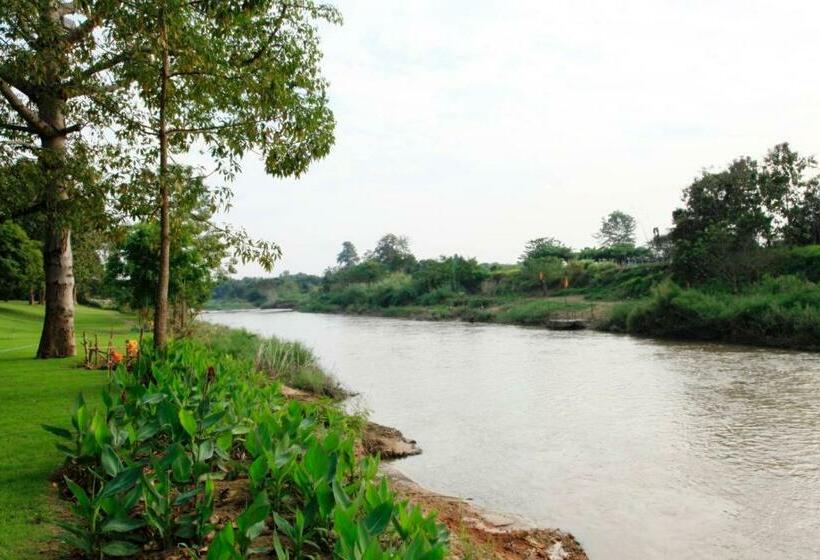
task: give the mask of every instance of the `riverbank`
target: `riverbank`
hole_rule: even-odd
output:
[[[450,533],[450,551],[448,557],[453,560],[512,560],[522,558],[553,560],[584,560],[588,558],[582,547],[572,535],[562,530],[539,528],[519,517],[485,510],[458,497],[441,495],[417,484],[402,474],[392,462],[424,452],[415,440],[409,439],[398,429],[366,421],[357,450],[358,455],[380,457],[383,461],[379,469],[390,481],[392,489],[402,498],[430,513],[436,513],[437,520],[445,525]],[[231,356],[240,357],[248,352],[254,340],[264,348],[272,339],[263,339],[244,330],[201,323],[195,331],[195,336],[216,345]],[[309,386],[298,388],[285,385],[282,392],[287,398],[309,403],[328,394],[318,393]],[[327,379],[324,385],[336,387],[335,398],[344,398],[351,393],[325,372]],[[282,378],[283,370],[268,369],[268,374]],[[310,360],[311,367],[319,368],[314,360]]]
[[[433,321],[459,321],[516,325],[561,330],[581,328],[660,339],[726,342],[740,345],[812,351],[820,351],[820,291],[816,284],[790,276],[764,280],[735,293],[718,290],[708,291],[692,288],[685,289],[669,282],[657,286],[647,298],[616,301],[589,299],[580,294],[562,296],[515,298],[488,298],[481,296],[465,296],[455,303],[424,306],[362,307],[309,303],[295,307],[299,311]]]
[[[435,512],[437,520],[445,525],[450,533],[450,553],[448,557],[453,560],[517,560],[522,558],[552,560],[587,560],[588,556],[572,534],[556,529],[539,528],[523,518],[507,513],[494,512],[477,506],[460,497],[441,494],[423,487],[404,475],[394,461],[421,454],[422,450],[415,440],[408,439],[397,429],[369,422],[365,425],[357,454],[381,457],[380,471],[390,480],[391,487],[401,498],[421,507],[426,513]],[[285,387],[285,394],[294,399],[311,401],[315,397],[309,393]]]
[[[7,560],[22,558],[52,558],[63,550],[54,543],[58,533],[52,523],[69,518],[65,512],[66,503],[58,499],[56,487],[48,482],[61,461],[60,453],[53,448],[54,436],[41,429],[40,424],[63,426],[70,415],[71,400],[65,387],[72,387],[69,394],[84,393],[92,409],[102,404],[97,396],[108,381],[106,374],[77,368],[77,359],[36,361],[31,358],[41,319],[41,309],[20,304],[1,304],[0,309],[0,326],[6,334],[0,341],[0,374],[3,380],[0,401],[14,405],[5,409],[0,428],[2,460],[0,464],[0,558]],[[526,529],[510,525],[474,524],[478,510],[465,502],[463,508],[411,484],[386,470],[395,491],[425,511],[442,510],[440,519],[451,533],[452,559],[511,558],[509,550],[527,551],[531,558],[586,559],[577,543],[568,536],[562,537],[574,555],[562,556],[552,540],[562,532]],[[303,384],[304,389],[283,388],[284,397],[297,400],[323,398],[341,388],[329,377],[317,384],[317,378],[322,375],[314,361],[305,358],[306,349],[295,344],[269,341],[254,358],[275,374]],[[361,453],[396,459],[421,452],[414,442],[406,439],[395,429],[367,423],[362,432]],[[124,341],[133,331],[133,318],[127,315],[79,306],[77,317],[78,332],[111,333],[114,346],[124,346]],[[256,337],[240,331],[205,326],[196,336],[213,350],[241,361],[240,355],[248,351]],[[218,482],[219,497],[214,503],[216,520],[232,519],[242,511],[248,494],[236,486],[247,485],[247,478],[244,483]],[[274,369],[286,363],[298,364],[289,370]]]
[[[545,327],[560,327],[560,322],[576,322],[584,327],[592,328],[607,320],[612,307],[619,303],[610,301],[588,300],[583,295],[569,295],[565,296],[513,298],[493,298],[481,296],[466,296],[453,303],[423,306],[416,305],[381,307],[342,306],[322,304],[315,302],[297,306],[292,309],[304,312],[345,314],[431,321],[459,321]]]

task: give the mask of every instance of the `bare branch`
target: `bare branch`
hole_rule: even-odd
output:
[[[24,102],[18,97],[7,83],[0,79],[0,93],[24,121],[37,131],[37,133],[43,136],[52,136],[58,132],[50,125],[41,119],[36,113],[26,106]]]

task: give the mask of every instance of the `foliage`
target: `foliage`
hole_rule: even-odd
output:
[[[715,279],[729,283],[737,290],[747,274],[748,256],[764,245],[770,246],[782,243],[797,245],[817,242],[820,229],[820,182],[816,176],[806,176],[816,165],[814,158],[801,156],[784,143],[771,149],[762,164],[748,157],[738,158],[724,171],[705,173],[684,190],[684,206],[673,213],[674,228],[671,233],[673,269],[676,278],[688,282],[705,282]]]
[[[289,401],[282,397],[278,387],[251,373],[248,362],[213,353],[196,341],[172,342],[162,357],[145,350],[133,371],[117,368],[102,396],[103,407],[93,412],[82,399],[77,401],[70,430],[47,427],[62,440],[72,478],[65,479],[73,497],[75,519],[64,524],[67,542],[96,557],[133,553],[136,547],[158,551],[180,546],[196,548],[211,539],[206,558],[213,560],[242,558],[259,551],[271,551],[278,559],[326,556],[332,551],[336,558],[443,559],[448,536],[433,517],[397,499],[377,472],[377,458],[356,459],[353,446],[362,424],[330,404]],[[245,475],[250,496],[242,512],[219,527],[210,524],[220,480]],[[273,535],[262,537],[267,527]]]
[[[464,291],[468,293],[476,293],[485,279],[490,275],[487,269],[479,264],[475,258],[467,258],[457,255],[449,257],[443,256],[436,260],[429,259],[420,261],[412,272],[413,279],[417,285],[419,293],[429,292],[446,286],[453,291]]]
[[[344,241],[340,252],[337,256],[337,264],[342,267],[346,268],[358,264],[359,260],[358,254],[355,247],[351,241]]]
[[[132,227],[124,240],[113,247],[106,264],[105,285],[107,293],[119,303],[133,310],[145,311],[154,306],[159,262],[159,238],[157,225],[139,224]],[[170,261],[174,271],[170,281],[169,298],[172,302],[193,309],[201,307],[210,296],[211,290],[219,274],[224,249],[215,237],[208,235],[196,235],[189,229],[181,229],[177,234]]]
[[[820,294],[816,284],[791,276],[777,278],[768,277],[738,293],[682,288],[670,282],[659,285],[650,299],[633,305],[616,308],[605,326],[611,330],[665,337],[705,340],[722,340],[732,342],[817,350],[820,346]]]
[[[625,246],[635,246],[635,236],[636,222],[633,217],[619,210],[615,210],[606,217],[602,218],[601,225],[596,237],[601,243],[602,247]]]
[[[637,263],[655,260],[650,248],[646,247],[637,247],[630,243],[606,245],[598,248],[586,248],[578,252],[577,258],[583,260],[606,261],[611,261],[620,264]]]
[[[575,313],[584,314],[589,311],[589,304],[563,302],[559,300],[540,299],[542,300],[524,301],[510,306],[497,314],[495,318],[496,322],[529,325],[542,325],[559,314],[563,317]]]
[[[572,250],[554,237],[543,237],[531,240],[526,243],[524,252],[520,258],[520,262],[525,262],[530,259],[547,258],[569,259],[572,255]]]
[[[404,236],[400,236],[390,233],[379,239],[374,249],[366,258],[374,261],[384,266],[388,271],[393,272],[402,270],[406,271],[415,264],[415,258],[410,251],[408,238]]]
[[[311,349],[296,341],[286,341],[273,337],[263,339],[245,330],[234,329],[203,323],[197,323],[194,336],[217,355],[227,355],[239,360],[244,360],[253,364],[253,369],[264,373],[288,386],[307,391],[313,394],[340,399],[348,394],[334,377],[323,370]]]
[[[38,289],[43,278],[42,255],[40,244],[28,238],[24,230],[13,222],[0,223],[0,299],[25,299],[31,291]]]
[[[245,302],[251,306],[265,308],[295,306],[305,301],[310,293],[319,289],[322,279],[317,276],[306,274],[290,274],[284,271],[280,276],[273,278],[258,278],[224,279],[214,287],[208,307],[213,308],[224,304],[228,306]]]

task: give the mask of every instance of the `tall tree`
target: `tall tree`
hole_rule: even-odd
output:
[[[557,239],[553,237],[543,237],[531,240],[526,243],[524,251],[519,260],[523,263],[528,260],[548,257],[562,259],[569,259],[572,255],[572,250]]]
[[[398,236],[391,233],[383,236],[377,243],[371,255],[374,260],[383,265],[390,271],[405,270],[415,264],[416,260],[409,248],[409,239],[405,236]]]
[[[596,236],[603,247],[611,247],[619,245],[635,245],[635,237],[636,223],[635,218],[619,210],[615,210],[602,219],[600,228]]]
[[[760,170],[756,161],[746,156],[735,160],[726,170],[715,172],[706,172],[685,189],[683,197],[684,206],[673,213],[674,226],[670,234],[672,245],[673,270],[679,278],[689,281],[695,281],[718,276],[736,284],[743,272],[732,268],[735,263],[742,262],[736,257],[759,247],[761,242],[772,238],[772,215],[766,211],[767,196],[761,189]]]
[[[353,243],[349,241],[344,241],[340,252],[337,256],[337,264],[346,268],[357,264],[359,260],[358,254]]]
[[[249,149],[263,153],[268,174],[279,177],[301,175],[312,161],[327,155],[333,142],[334,120],[327,101],[325,81],[318,66],[321,59],[317,26],[319,21],[340,22],[339,14],[333,7],[308,0],[296,3],[280,0],[241,2],[162,0],[143,0],[130,3],[118,11],[112,35],[122,51],[137,53],[122,69],[121,80],[137,82],[141,103],[132,105],[120,120],[132,141],[149,136],[155,140],[145,152],[157,162],[156,185],[160,227],[160,258],[154,320],[154,344],[159,347],[166,345],[170,267],[170,200],[173,189],[180,188],[169,174],[170,157],[187,152],[195,141],[206,146],[220,173],[229,178],[239,171],[241,158]],[[261,249],[263,264],[271,265],[279,247],[257,247]]]
[[[820,243],[820,176],[816,173],[817,163],[813,156],[804,156],[792,149],[788,143],[781,143],[772,148],[763,160],[760,173],[761,195],[772,218],[774,237],[790,245],[799,245]]]
[[[117,93],[123,91],[111,79],[111,71],[129,57],[125,54],[107,49],[106,34],[96,32],[103,21],[119,9],[121,2],[114,0],[91,0],[71,2],[56,0],[5,0],[0,15],[0,133],[5,141],[0,147],[0,157],[5,165],[25,154],[38,160],[37,205],[46,212],[44,257],[46,309],[43,329],[37,354],[41,359],[75,355],[74,322],[74,280],[71,242],[72,234],[69,210],[75,189],[83,183],[76,176],[89,162],[87,146],[74,139],[86,125],[107,122],[105,107],[118,107]]]

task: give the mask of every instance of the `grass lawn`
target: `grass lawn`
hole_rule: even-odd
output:
[[[42,551],[57,530],[50,522],[54,519],[55,504],[49,476],[61,464],[61,454],[54,448],[55,437],[42,429],[40,424],[51,424],[69,428],[69,415],[76,395],[82,392],[90,403],[99,398],[99,391],[106,379],[106,372],[94,372],[76,367],[80,359],[34,360],[42,324],[43,306],[14,302],[0,302],[0,560],[26,560],[42,557]],[[126,338],[136,338],[134,317],[116,312],[77,306],[76,329],[80,340],[83,332],[99,335],[100,345],[106,344],[113,329],[115,344],[122,350]]]

